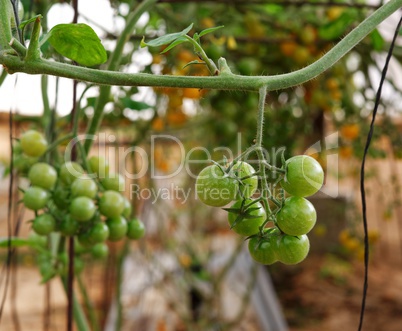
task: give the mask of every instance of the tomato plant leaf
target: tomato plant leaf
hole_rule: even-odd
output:
[[[183,36],[178,38],[162,51],[161,54],[168,52],[170,50],[176,46],[182,43],[187,42],[188,42],[187,38]]]
[[[348,11],[349,12],[343,12],[337,19],[326,24],[322,26],[318,29],[318,34],[320,38],[327,40],[332,40],[340,37],[346,32],[349,27],[355,20],[355,15],[352,15],[352,12]]]
[[[223,25],[221,26],[219,26],[206,29],[202,31],[198,34],[198,38],[200,38],[205,35],[211,33],[224,27]]]
[[[369,36],[371,41],[372,47],[373,45],[374,50],[379,51],[383,49],[384,45],[384,40],[378,29],[375,29]]]
[[[200,64],[204,65],[207,63],[196,60],[193,60],[195,61],[192,61],[188,63],[184,66],[183,65],[183,69],[190,65],[196,64]]]
[[[104,63],[107,59],[106,51],[99,38],[91,27],[85,24],[80,23],[78,24],[59,24],[55,26],[50,30],[47,38],[49,42],[55,49],[60,54],[84,66],[95,66]]]
[[[38,242],[28,239],[21,238],[15,237],[7,238],[9,237],[4,237],[0,238],[0,248],[8,248],[9,246],[13,248],[22,247],[26,247],[24,246],[35,248],[37,249],[40,248],[40,244],[38,244]]]
[[[38,18],[42,19],[43,17],[43,16],[39,14],[40,15],[37,15],[27,20],[22,21],[19,26],[21,28],[19,29],[24,29],[26,26],[27,25],[36,21],[37,17]]]
[[[135,101],[128,97],[124,98],[121,98],[121,101],[123,105],[127,108],[140,111],[145,109],[149,109],[153,107],[152,106],[144,102]]]
[[[141,41],[140,46],[143,47],[149,46],[150,47],[156,47],[165,45],[169,44],[173,42],[177,39],[184,36],[192,29],[193,25],[194,24],[190,24],[188,27],[180,32],[164,35],[148,42],[145,42],[145,36]]]

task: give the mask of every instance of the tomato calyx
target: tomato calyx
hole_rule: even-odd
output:
[[[230,229],[234,229],[233,228],[244,220],[256,219],[262,217],[259,215],[253,215],[252,212],[258,210],[259,210],[263,207],[253,207],[251,206],[261,201],[258,199],[246,204],[246,199],[243,199],[240,208],[223,208],[223,211],[224,210],[231,213],[237,214],[235,221],[231,224]]]

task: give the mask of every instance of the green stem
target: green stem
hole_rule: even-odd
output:
[[[75,295],[73,297],[73,312],[74,318],[77,328],[78,331],[90,331],[90,327],[89,326],[85,315],[81,305],[78,301]],[[65,290],[67,294],[67,281],[66,277],[61,277],[64,290]]]
[[[0,14],[0,51],[6,50],[11,48],[10,47],[9,42],[10,42],[12,38],[11,17],[13,14],[13,10],[12,5],[10,0],[0,0],[0,9],[1,7]]]
[[[267,87],[262,87],[259,91],[258,113],[257,120],[257,130],[255,147],[255,151],[257,155],[260,164],[259,171],[261,175],[262,194],[261,195],[262,201],[267,214],[271,214],[271,211],[268,200],[272,195],[270,190],[268,184],[266,177],[266,168],[263,164],[264,162],[266,163],[265,157],[263,151],[262,145],[263,135],[264,117],[266,97],[267,93]]]
[[[49,153],[50,152],[54,149],[60,145],[60,143],[68,139],[72,139],[74,136],[73,132],[60,138],[55,141],[50,145],[48,147],[45,153]]]
[[[208,57],[204,50],[200,45],[199,43],[189,36],[187,35],[185,35],[185,37],[194,47],[196,51],[203,61],[204,61],[208,68],[212,76],[213,75],[218,75],[219,73],[219,71],[214,62],[209,58]]]
[[[86,68],[40,59],[34,62],[26,63],[20,59],[0,50],[0,63],[6,67],[9,73],[20,72],[31,74],[45,74],[58,76],[90,82],[102,85],[135,86],[150,86],[173,87],[181,88],[185,87],[227,90],[248,90],[257,91],[262,87],[266,86],[268,91],[287,88],[301,84],[312,79],[327,70],[346,54],[383,21],[402,6],[402,0],[391,0],[377,10],[340,41],[336,46],[314,63],[302,69],[289,73],[271,76],[244,76],[229,74],[214,76],[187,76],[183,77],[146,74],[132,74]],[[97,111],[88,130],[88,134],[94,134],[99,126],[103,111]],[[140,6],[151,5],[155,0],[141,2]],[[90,148],[89,140],[86,149]]]
[[[86,289],[86,287],[80,275],[78,275],[77,278],[78,284],[87,310],[89,314],[89,316],[93,331],[100,331],[101,329],[98,322],[94,306],[90,298]]]
[[[116,71],[121,61],[124,46],[129,39],[134,30],[136,24],[141,15],[157,2],[157,0],[145,0],[139,4],[133,12],[127,17],[127,23],[118,40],[117,41],[116,46],[109,60],[107,68],[110,71]],[[87,129],[87,134],[94,135],[99,129],[103,116],[103,109],[105,105],[109,100],[111,87],[109,86],[115,84],[104,84],[107,85],[100,88],[99,96],[96,101],[94,109],[94,115]],[[84,147],[87,154],[92,146],[92,140],[85,140]]]

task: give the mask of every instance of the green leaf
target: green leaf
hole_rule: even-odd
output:
[[[320,38],[327,40],[333,40],[339,38],[346,32],[349,27],[351,23],[353,23],[355,19],[355,15],[352,15],[352,12],[348,11],[348,12],[345,11],[335,20],[328,23],[322,26],[318,30],[318,34]]]
[[[373,45],[374,50],[379,51],[383,49],[384,45],[384,40],[382,36],[379,32],[378,29],[375,29],[369,36],[371,41],[372,47]]]
[[[29,246],[34,248],[38,246],[38,244],[28,239],[26,239],[15,237],[7,238],[9,237],[2,237],[4,238],[0,238],[0,248],[8,248],[9,246],[13,248],[20,247]]]
[[[205,35],[213,32],[224,27],[223,25],[221,26],[220,26],[209,28],[204,30],[199,33],[198,38],[200,38]]]
[[[58,53],[85,66],[95,66],[104,63],[107,59],[107,54],[99,38],[91,27],[85,24],[80,23],[78,24],[58,24],[51,29],[48,36],[48,40]]]
[[[43,17],[43,16],[39,14],[40,15],[37,15],[27,20],[22,21],[19,26],[20,29],[24,29],[26,26],[27,25],[36,21],[37,17],[38,18],[42,19]]]
[[[168,52],[170,50],[176,46],[185,42],[188,42],[187,38],[183,36],[178,38],[162,51],[161,54]]]
[[[186,64],[183,68],[183,69],[190,65],[197,64],[207,65],[205,64],[207,63],[196,60],[194,60]]]
[[[140,44],[141,47],[145,47],[147,46],[152,47],[156,47],[165,45],[169,44],[173,42],[177,39],[185,35],[192,29],[193,25],[194,24],[190,24],[187,28],[180,32],[165,35],[155,39],[148,42],[144,42],[145,38],[144,36]]]
[[[135,110],[142,110],[151,108],[153,107],[144,102],[135,101],[128,97],[124,98],[121,98],[121,101],[123,105],[127,108]]]

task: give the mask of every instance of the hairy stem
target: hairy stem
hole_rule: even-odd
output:
[[[312,64],[302,69],[289,73],[271,76],[244,76],[229,74],[209,77],[199,76],[187,76],[183,77],[177,76],[142,74],[132,74],[86,68],[40,59],[28,63],[4,51],[0,51],[0,63],[4,65],[9,73],[20,72],[31,74],[45,74],[58,76],[90,82],[101,85],[134,86],[187,87],[197,88],[229,90],[248,90],[257,91],[262,87],[266,86],[268,91],[287,88],[301,84],[314,78],[331,67],[354,47],[383,21],[402,6],[402,0],[391,0],[373,13],[353,30],[332,49],[321,58]],[[95,115],[88,130],[88,134],[93,134],[99,126],[101,114],[101,109]],[[141,2],[142,5],[153,3],[154,0]],[[90,142],[85,149],[90,148]]]

